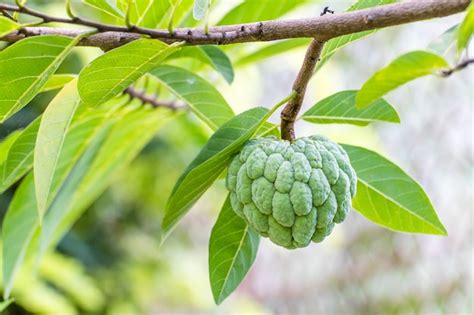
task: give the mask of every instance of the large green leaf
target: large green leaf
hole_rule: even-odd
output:
[[[386,122],[399,123],[400,119],[396,111],[388,102],[383,99],[379,99],[371,106],[362,110],[358,110],[355,106],[356,90],[350,90],[348,91],[342,91],[332,95],[320,101],[303,114],[302,118],[307,121],[314,123],[326,124],[329,123],[341,123],[365,126],[373,122]]]
[[[2,37],[8,34],[13,31],[17,30],[18,29],[22,26],[9,18],[2,16],[0,16],[0,37]]]
[[[157,40],[149,39],[140,39],[110,51],[96,59],[82,70],[79,76],[78,89],[82,100],[88,105],[96,106],[105,102],[121,93],[129,86],[147,72],[158,66],[166,57],[178,49],[176,45],[169,46],[164,43]]]
[[[207,143],[198,155],[185,170],[176,183],[172,193],[168,200],[165,211],[162,227],[162,239],[163,241],[179,221],[199,198],[213,183],[227,166],[231,158],[257,131],[277,108],[284,103],[280,103],[271,110],[261,107],[257,107],[246,111],[236,116],[220,127],[211,137]]]
[[[3,122],[26,105],[43,87],[75,45],[80,38],[73,39],[61,36],[47,36],[42,36],[27,38],[16,43],[0,52],[0,123]]]
[[[53,179],[58,167],[60,155],[65,141],[67,132],[80,101],[77,89],[77,81],[74,80],[62,89],[50,103],[43,114],[36,141],[34,156],[34,170],[36,197],[38,208],[38,214],[41,221],[49,203],[51,202],[53,196],[51,191],[52,187]]]
[[[297,1],[293,0],[281,0],[277,1],[257,0],[246,0],[235,7],[224,16],[218,23],[220,25],[247,23],[259,21],[272,20],[281,16],[308,2],[307,0],[301,0]]]
[[[101,11],[113,17],[123,20],[124,16],[122,12],[119,11],[116,7],[111,4],[106,0],[83,0],[81,1]]]
[[[474,3],[471,3],[467,10],[467,13],[464,19],[459,28],[458,35],[458,46],[457,44],[458,51],[462,51],[462,50],[467,48],[470,41],[474,33]]]
[[[405,232],[447,235],[446,231],[439,219],[428,197],[420,185],[396,165],[378,154],[364,148],[347,145],[342,145],[349,155],[351,163],[357,174],[358,180],[357,193],[353,200],[353,207],[370,220],[392,230]]]
[[[234,116],[232,109],[224,98],[214,86],[195,74],[182,68],[166,65],[162,65],[150,73],[154,76],[170,89],[176,96],[188,104],[192,111],[212,129],[216,129]]]
[[[76,78],[77,76],[73,74],[56,74],[52,76],[51,76],[44,86],[42,88],[40,92],[45,92],[61,88]]]
[[[316,70],[320,69],[336,51],[348,45],[353,42],[368,36],[376,32],[378,30],[370,30],[341,36],[330,40],[325,44],[321,53],[320,60],[317,65]],[[388,4],[393,3],[399,0],[359,0],[346,11],[353,11],[360,10],[376,6]]]
[[[449,66],[445,59],[433,53],[426,51],[413,51],[400,56],[393,61],[387,66],[378,71],[367,81],[364,84],[357,94],[356,101],[356,108],[363,108],[368,106],[373,102],[390,91],[417,78],[431,74],[433,74],[442,69],[448,68]]]
[[[260,240],[259,235],[248,226],[245,221],[234,212],[231,206],[229,197],[227,197],[216,222],[212,230],[209,245],[209,271],[211,287],[215,301],[218,305],[228,296],[233,292],[244,278],[255,260]]]
[[[41,120],[38,118],[22,131],[18,137],[11,145],[7,155],[0,167],[0,193],[2,193],[21,178],[23,176],[32,168],[33,162],[33,156],[37,134]]]

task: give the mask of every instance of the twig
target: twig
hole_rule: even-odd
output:
[[[454,67],[450,69],[440,71],[439,75],[440,74],[443,77],[447,77],[451,75],[455,72],[462,70],[467,67],[471,64],[474,64],[474,58],[470,59],[467,59],[458,64]]]
[[[133,26],[129,28],[122,26],[108,25],[76,17],[72,18],[60,18],[47,15],[28,8],[5,4],[0,4],[0,10],[18,12],[37,17],[46,22],[55,22],[80,25],[96,28],[100,33],[81,40],[80,45],[94,46],[109,49],[117,47],[144,35],[167,42],[185,41],[190,45],[213,44],[229,44],[245,42],[270,41],[282,39],[309,37],[322,42],[338,36],[369,30],[408,23],[438,17],[446,16],[463,11],[470,4],[471,0],[416,0],[381,6],[338,14],[301,19],[268,21],[235,25],[210,27],[207,35],[203,28],[176,28],[172,34],[167,30],[157,30]],[[37,28],[33,27],[14,32],[0,39],[13,42],[28,36],[44,35],[48,34],[55,35],[77,36],[82,30],[69,30],[61,28]]]
[[[282,139],[292,141],[295,139],[294,124],[303,102],[308,83],[312,76],[316,64],[319,59],[324,43],[317,40],[313,39],[308,48],[301,68],[293,85],[293,90],[297,93],[295,98],[289,101],[281,113],[281,129]]]
[[[141,91],[139,91],[132,87],[128,87],[124,92],[124,93],[129,95],[132,98],[138,99],[138,100],[142,101],[143,104],[148,104],[156,108],[161,107],[165,107],[174,110],[181,109],[185,107],[186,106],[182,103],[177,101],[171,101],[159,100],[153,97],[146,95],[146,93]]]

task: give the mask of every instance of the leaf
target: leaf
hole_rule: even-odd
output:
[[[77,81],[74,80],[62,89],[50,103],[43,114],[40,125],[36,141],[34,156],[34,171],[36,195],[40,223],[48,206],[52,199],[51,189],[54,176],[57,170],[60,155],[66,138],[66,134],[68,130],[75,112],[79,105],[80,99],[77,90]]]
[[[171,0],[143,0],[137,1],[125,0],[121,0],[117,2],[124,12],[126,11],[129,3],[130,3],[130,20],[132,24],[149,28],[156,28],[163,20],[166,14],[171,8]]]
[[[308,0],[301,0],[299,1],[289,0],[269,1],[255,0],[246,0],[229,11],[217,24],[221,25],[238,24],[269,20],[272,20],[282,16],[287,13],[304,4],[308,3]]]
[[[22,26],[9,18],[2,16],[0,16],[0,37],[2,37],[16,30],[21,28]]]
[[[430,43],[427,48],[432,51],[442,56],[446,56],[451,49],[451,48],[456,46],[457,35],[459,28],[459,24],[453,26],[447,30],[437,38]]]
[[[353,207],[359,212],[370,220],[392,230],[405,232],[447,235],[446,231],[439,219],[428,197],[421,186],[396,165],[376,153],[361,147],[343,145],[349,156],[352,165],[358,175],[357,193],[353,200]]]
[[[162,239],[163,241],[179,221],[199,198],[213,183],[227,166],[231,158],[242,146],[245,142],[251,138],[254,134],[263,124],[273,112],[260,106],[246,111],[236,116],[220,127],[211,137],[207,143],[198,155],[185,170],[178,180],[166,205],[162,228]]]
[[[321,53],[320,59],[316,67],[316,71],[320,69],[334,54],[338,50],[348,45],[353,42],[368,36],[378,31],[379,30],[370,30],[341,36],[330,40],[326,42]],[[398,2],[398,0],[359,0],[347,10],[347,12],[365,9],[368,8]]]
[[[216,304],[219,304],[234,291],[245,277],[255,260],[257,253],[260,239],[258,234],[249,227],[244,220],[237,215],[232,209],[229,196],[228,196],[221,210],[217,220],[212,230],[209,245],[209,271],[211,287]]]
[[[474,3],[473,5],[472,1],[467,10],[467,13],[464,19],[459,28],[458,37],[458,43],[457,47],[459,52],[465,49],[467,49],[469,43],[474,33]]]
[[[25,128],[11,146],[6,157],[6,158],[0,166],[0,193],[2,193],[27,173],[32,168],[34,147],[35,147],[36,138],[40,123],[40,119],[38,118]]]
[[[212,129],[216,129],[234,116],[232,109],[224,98],[215,87],[200,77],[193,73],[184,69],[172,66],[161,65],[150,73],[165,85],[179,98],[188,104],[192,111]]]
[[[0,302],[0,313],[7,309],[9,305],[13,303],[14,301],[13,299],[10,299]]]
[[[158,66],[166,57],[178,49],[176,45],[169,46],[162,42],[152,39],[140,39],[109,51],[96,59],[82,70],[79,76],[78,87],[81,98],[87,105],[95,106],[105,102],[118,95],[134,82],[147,72]]]
[[[193,16],[195,20],[199,20],[198,21],[203,19],[207,16],[210,4],[210,0],[194,0],[193,12]]]
[[[123,20],[124,16],[116,7],[111,4],[106,0],[82,0],[82,2],[87,4],[111,16],[117,18],[121,20]]]
[[[202,45],[204,46],[185,47],[179,51],[173,54],[170,58],[194,58],[204,63],[209,65],[222,75],[229,84],[233,82],[234,76],[234,72],[232,64],[229,58],[221,49],[216,46],[206,45]]]
[[[2,230],[3,252],[3,277],[4,299],[8,299],[10,295],[14,278],[22,262],[29,244],[35,232],[38,221],[34,187],[33,174],[29,174],[16,191],[3,221]]]
[[[40,92],[45,92],[58,89],[61,88],[76,78],[77,76],[73,74],[56,74],[52,76],[51,76],[44,86],[42,88]]]
[[[259,49],[241,57],[235,64],[237,66],[243,66],[255,63],[261,60],[277,55],[281,54],[300,47],[309,45],[311,39],[303,38],[299,38],[297,39],[283,40],[278,42],[266,45]]]
[[[367,106],[390,91],[417,78],[431,74],[444,68],[448,68],[449,66],[445,59],[433,53],[426,51],[413,51],[400,56],[385,67],[376,72],[362,87],[357,94],[356,99],[356,107],[361,109]]]
[[[21,134],[23,132],[20,130],[16,130],[7,135],[0,143],[0,165],[7,159],[8,153],[11,147]]]
[[[307,121],[314,123],[326,124],[331,123],[354,124],[354,125],[365,126],[372,122],[386,122],[399,123],[400,119],[396,111],[388,102],[383,99],[379,99],[371,106],[365,109],[361,110],[356,109],[355,102],[357,91],[342,91],[332,95],[320,101],[303,114],[302,118]]]
[[[24,107],[41,89],[46,83],[79,40],[81,38],[72,39],[68,37],[44,35],[46,36],[31,37],[24,39],[12,45],[0,52],[0,94],[2,97],[0,100],[0,124]]]

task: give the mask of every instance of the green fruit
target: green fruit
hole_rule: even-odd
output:
[[[226,185],[231,194],[231,205],[235,212],[241,217],[256,231],[276,244],[290,249],[308,246],[311,241],[320,242],[333,231],[335,223],[343,222],[351,206],[351,199],[355,195],[357,178],[346,153],[339,145],[322,136],[312,136],[298,139],[292,143],[274,138],[260,138],[249,141],[229,164]]]

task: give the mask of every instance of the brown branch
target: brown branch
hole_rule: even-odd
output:
[[[132,87],[129,87],[123,92],[133,98],[140,100],[143,104],[148,104],[156,108],[161,107],[165,107],[174,110],[181,109],[185,107],[186,106],[182,103],[178,101],[171,101],[159,100],[146,94],[145,92],[139,91]]]
[[[261,22],[224,26],[211,27],[206,35],[203,28],[177,28],[172,34],[166,30],[155,30],[134,26],[130,28],[119,26],[107,25],[79,18],[59,18],[40,13],[24,7],[20,8],[12,5],[0,4],[0,10],[20,12],[40,18],[47,22],[56,22],[80,25],[97,28],[100,33],[81,40],[80,45],[101,47],[106,50],[119,46],[143,36],[159,39],[168,43],[179,41],[185,41],[190,45],[211,44],[229,44],[246,42],[269,41],[292,38],[300,38],[304,37],[313,38],[321,42],[343,35],[439,17],[451,15],[463,11],[470,4],[471,0],[414,0],[339,14],[321,16],[311,18]],[[83,30],[68,30],[57,28],[47,28],[27,27],[22,30],[14,32],[0,39],[12,42],[20,40],[24,37],[49,34],[76,36],[84,32]]]
[[[319,59],[324,43],[317,40],[313,39],[308,48],[301,68],[293,85],[293,89],[296,93],[296,96],[291,100],[288,103],[282,111],[280,116],[281,118],[281,133],[282,139],[292,141],[295,139],[294,125],[297,115],[301,108],[308,83],[312,76],[317,62]]]
[[[469,66],[469,65],[474,64],[474,58],[470,59],[467,59],[461,62],[452,68],[450,69],[440,71],[440,75],[443,77],[447,77],[451,75],[455,72],[460,71],[464,69]]]

